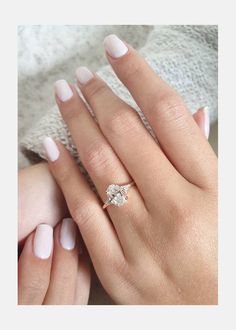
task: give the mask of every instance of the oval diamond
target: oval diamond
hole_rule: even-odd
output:
[[[128,190],[123,188],[127,186],[122,186],[111,184],[113,185],[109,185],[106,191],[107,195],[109,199],[109,203],[117,206],[121,206],[125,203],[127,202],[127,195],[126,197],[127,191]]]

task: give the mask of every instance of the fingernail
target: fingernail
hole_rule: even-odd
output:
[[[76,76],[79,82],[84,85],[85,84],[89,82],[94,76],[90,70],[86,67],[80,67],[78,68],[77,68],[76,72]]]
[[[206,106],[207,107],[203,107],[204,119],[204,132],[207,139],[209,138],[210,128],[209,112],[209,108]]]
[[[65,102],[72,98],[73,94],[73,93],[67,81],[62,79],[55,82],[54,86],[55,88],[55,92],[59,99],[63,102]]]
[[[128,48],[127,47],[122,40],[121,40],[115,35],[114,34],[107,36],[104,40],[104,46],[109,55],[115,58],[118,58],[124,55],[128,52]]]
[[[58,159],[59,155],[59,151],[57,146],[53,139],[50,137],[46,137],[43,141],[43,146],[50,161],[54,161]]]
[[[46,224],[41,224],[37,226],[37,227],[34,238],[34,244],[33,242],[34,248],[34,252],[35,256],[41,259],[48,259],[50,256],[52,252],[53,244],[53,230],[51,226]]]
[[[64,218],[62,222],[60,234],[60,242],[63,248],[67,250],[71,250],[74,249],[76,241],[76,226],[74,221],[70,218]]]

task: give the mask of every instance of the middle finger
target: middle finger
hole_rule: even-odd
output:
[[[156,202],[156,196],[157,192],[153,181],[158,181],[158,187],[159,193],[169,185],[173,185],[173,181],[183,181],[181,177],[169,161],[148,131],[147,131],[137,113],[127,104],[116,95],[112,91],[105,82],[101,80],[98,76],[94,75],[86,68],[82,67],[77,69],[77,73],[78,84],[86,100],[91,107],[95,114],[99,125],[103,133],[111,144],[120,159],[134,179],[147,205],[151,201]],[[90,79],[85,79],[90,72]],[[153,198],[155,195],[155,200]]]

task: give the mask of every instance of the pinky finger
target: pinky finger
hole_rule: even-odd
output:
[[[206,138],[207,139],[209,138],[210,128],[209,114],[208,107],[203,107],[199,109],[198,110],[198,111],[193,114],[193,117],[195,121],[199,127],[201,131]]]

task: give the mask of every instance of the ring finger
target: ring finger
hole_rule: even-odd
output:
[[[81,160],[93,181],[103,201],[106,201],[106,190],[109,184],[113,183],[122,184],[127,184],[132,180],[128,173],[103,135],[98,126],[90,114],[86,106],[73,86],[68,85],[66,81],[62,80],[55,83],[56,100],[64,120],[66,122],[78,151]],[[136,187],[134,185],[128,193],[130,202],[120,207],[110,206],[106,209],[110,215],[122,245],[126,251],[131,251],[134,245],[130,243],[136,236],[136,232],[133,229],[136,220],[140,218],[136,216],[146,212],[143,200]]]

